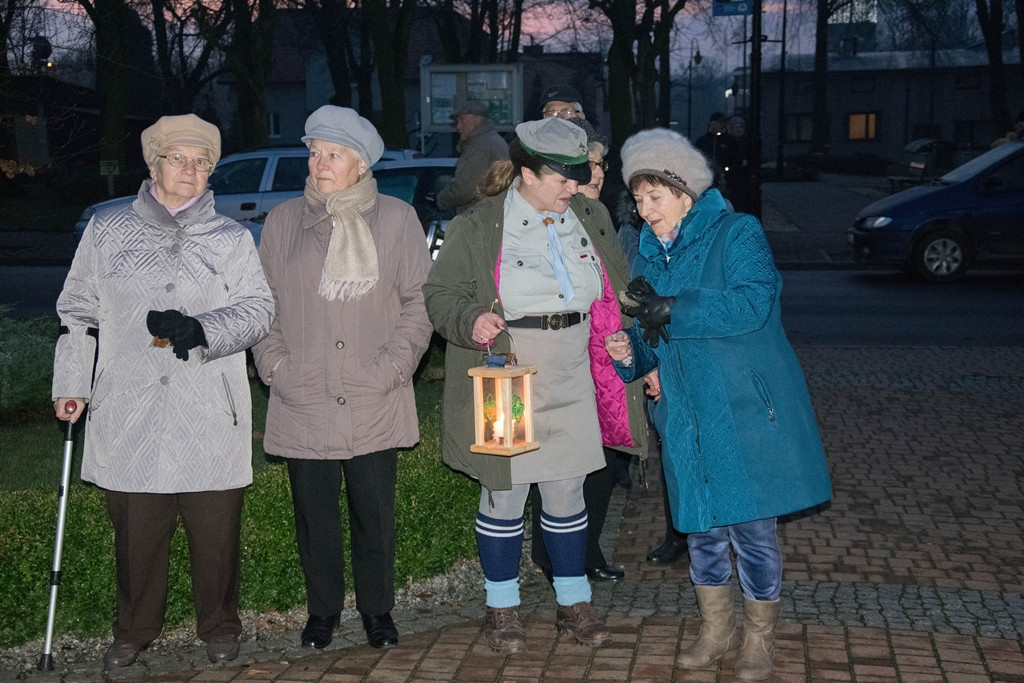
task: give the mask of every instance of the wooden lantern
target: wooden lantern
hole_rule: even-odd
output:
[[[470,450],[476,453],[510,456],[538,449],[540,445],[534,438],[534,431],[532,407],[532,375],[537,372],[536,366],[512,366],[499,367],[472,367],[467,373],[473,378],[475,438]]]

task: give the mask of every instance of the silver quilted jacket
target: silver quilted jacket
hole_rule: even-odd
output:
[[[215,213],[213,193],[209,190],[192,206],[173,217],[150,194],[151,181],[146,180],[133,204],[96,213],[84,233],[56,306],[66,332],[57,339],[52,397],[87,397],[89,401],[82,478],[106,489],[127,492],[174,493],[240,488],[251,483],[251,403],[244,351],[268,333],[275,307],[250,234],[239,223]],[[169,348],[154,347],[146,325],[147,311],[175,309],[200,320],[209,346],[194,349],[184,363]],[[94,365],[95,342],[88,329],[98,328],[98,354]]]

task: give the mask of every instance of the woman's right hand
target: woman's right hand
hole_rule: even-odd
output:
[[[79,397],[72,398],[68,397],[61,397],[54,400],[54,406],[56,417],[62,421],[69,421],[73,424],[77,422],[81,415],[86,404],[86,399]],[[72,411],[68,412],[69,404],[74,401],[75,406]]]
[[[625,331],[619,330],[605,338],[605,346],[608,353],[611,358],[616,361],[623,361],[633,355],[629,338]]]
[[[476,320],[474,324],[472,333],[473,341],[478,345],[482,347],[490,346],[494,339],[501,331],[505,329],[505,320],[500,316],[491,312],[483,312]]]

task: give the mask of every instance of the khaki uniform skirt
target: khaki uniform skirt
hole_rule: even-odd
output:
[[[588,346],[590,334],[590,318],[586,320],[571,327],[553,330],[510,327],[519,364],[538,366],[538,372],[533,377],[533,389],[535,438],[540,444],[540,449],[510,457],[512,484],[536,483],[583,476],[605,466],[593,381],[590,368]]]

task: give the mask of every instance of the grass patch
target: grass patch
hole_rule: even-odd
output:
[[[55,320],[14,322],[0,317],[0,350],[14,348],[25,367],[47,367],[42,378],[38,370],[10,376],[19,389],[3,398],[23,416],[17,424],[8,424],[0,432],[0,564],[0,595],[10,596],[0,619],[0,648],[15,646],[44,636],[58,501],[57,494],[62,456],[63,431],[53,418],[49,399]],[[413,449],[400,452],[396,498],[397,538],[395,580],[400,586],[440,574],[459,561],[477,554],[472,523],[479,498],[479,485],[445,467],[440,456],[442,382],[418,379],[415,387],[420,420],[420,443]],[[259,611],[282,611],[305,603],[304,583],[295,547],[293,515],[286,467],[280,459],[266,457],[262,445],[268,391],[255,379],[252,384],[254,484],[247,490],[243,514],[241,607]],[[70,492],[56,623],[57,633],[73,633],[81,637],[108,635],[114,615],[113,531],[106,513],[102,490],[79,480],[82,439],[79,431]],[[173,541],[165,628],[170,629],[194,618],[184,532],[180,528]],[[429,353],[420,376],[435,376],[444,353]],[[23,347],[35,349],[35,359]]]

